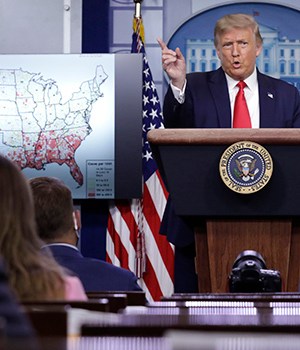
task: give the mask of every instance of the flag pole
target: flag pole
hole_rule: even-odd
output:
[[[130,4],[135,5],[136,9],[134,14],[134,6],[132,6],[132,18],[133,26],[131,54],[142,53],[142,84],[141,99],[142,111],[141,116],[143,124],[142,131],[142,176],[143,194],[141,198],[130,199],[125,203],[118,202],[115,206],[109,208],[108,235],[108,249],[112,249],[111,255],[117,258],[119,265],[136,272],[141,287],[145,290],[148,300],[160,301],[162,295],[171,295],[174,291],[174,249],[164,236],[158,232],[168,196],[168,194],[151,153],[151,149],[147,139],[147,131],[154,128],[163,128],[163,117],[157,92],[145,52],[145,46],[143,20],[141,12],[141,6],[142,0],[132,0]],[[150,102],[143,103],[144,99]]]
[[[136,274],[138,278],[142,278],[143,274],[146,270],[146,258],[145,235],[144,228],[143,219],[144,221],[143,214],[143,198],[136,200],[135,205],[137,213],[137,227],[138,229],[136,245]],[[141,8],[141,4],[143,0],[133,0],[135,5],[135,11],[133,19],[133,29],[137,36],[136,46],[136,52],[140,52],[142,44],[141,40],[144,41],[144,30],[142,21]]]

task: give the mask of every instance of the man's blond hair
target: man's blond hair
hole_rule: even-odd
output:
[[[216,48],[218,45],[220,36],[229,30],[233,28],[243,29],[250,28],[252,29],[254,34],[255,34],[256,40],[259,45],[262,45],[263,40],[260,33],[258,24],[255,20],[254,17],[246,14],[230,14],[222,17],[217,21],[215,26],[214,33],[214,43]]]

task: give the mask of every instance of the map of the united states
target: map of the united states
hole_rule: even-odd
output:
[[[60,165],[65,164],[69,167],[70,173],[80,187],[83,183],[83,175],[75,159],[75,153],[83,141],[92,131],[89,122],[93,104],[103,95],[100,88],[108,76],[101,65],[97,65],[94,77],[90,80],[82,82],[77,91],[73,92],[71,97],[67,102],[62,102],[62,96],[58,86],[54,80],[50,79],[45,80],[40,73],[29,72],[22,69],[0,69],[0,145],[2,153],[19,165],[20,169],[31,168],[39,170],[44,169],[47,164],[56,163]]]

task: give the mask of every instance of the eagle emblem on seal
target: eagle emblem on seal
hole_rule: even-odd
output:
[[[249,154],[244,154],[235,159],[235,160],[237,168],[234,169],[235,176],[239,179],[241,179],[246,182],[250,180],[253,180],[258,173],[259,173],[259,169],[256,166],[256,161],[258,160]]]

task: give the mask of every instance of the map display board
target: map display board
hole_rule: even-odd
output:
[[[0,74],[0,152],[15,162],[28,178],[39,176],[54,176],[62,179],[72,190],[73,198],[115,198],[115,54],[79,54],[35,55],[27,55],[1,55]]]

